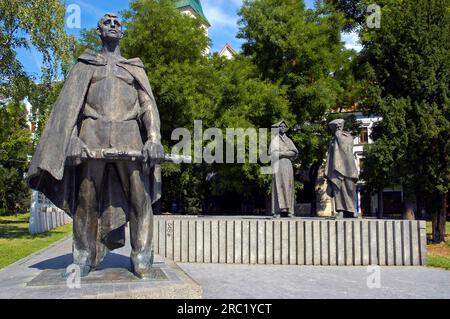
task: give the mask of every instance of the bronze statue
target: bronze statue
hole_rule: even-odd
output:
[[[109,251],[122,247],[125,243],[125,224],[130,221],[131,258],[132,270],[140,279],[149,276],[153,260],[152,242],[153,232],[153,217],[152,206],[161,196],[160,162],[164,159],[164,151],[161,142],[159,112],[142,62],[139,58],[127,59],[121,57],[119,43],[123,33],[117,15],[108,12],[98,23],[98,33],[104,46],[100,54],[87,49],[78,59],[78,63],[70,71],[60,95],[54,106],[47,125],[32,161],[28,174],[29,185],[34,189],[42,192],[57,206],[73,216],[73,262],[81,267],[81,275],[85,276],[99,264]]]
[[[334,199],[335,209],[337,218],[348,217],[357,217],[356,204],[356,183],[358,179],[358,174],[353,153],[353,137],[350,133],[343,130],[345,121],[342,119],[337,119],[328,124],[334,135],[329,146],[326,166],[324,175],[327,180],[327,194]]]
[[[298,155],[298,151],[291,139],[286,134],[289,128],[285,121],[282,121],[271,126],[274,128],[278,128],[279,134],[274,137],[271,142],[269,151],[272,157],[272,168],[273,172],[272,183],[272,212],[275,217],[292,217],[294,214],[295,203],[294,180],[294,173],[292,163],[291,161],[295,160]]]

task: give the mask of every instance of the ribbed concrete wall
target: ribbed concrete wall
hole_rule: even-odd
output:
[[[63,211],[59,209],[55,208],[46,208],[43,211],[34,213],[30,218],[29,231],[30,234],[36,234],[43,233],[61,226],[70,223],[72,223],[72,219]]]
[[[156,253],[178,262],[249,264],[321,265],[426,265],[426,226],[424,221],[365,220],[361,219],[347,220],[329,220],[295,219],[285,220],[226,218],[190,218],[157,216],[155,220],[154,245]]]
[[[72,219],[63,211],[54,206],[52,203],[41,194],[35,191],[33,191],[30,213],[29,228],[29,234],[37,234],[46,232],[53,229],[72,222]]]

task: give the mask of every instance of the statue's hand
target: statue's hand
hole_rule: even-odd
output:
[[[145,162],[153,162],[160,163],[164,161],[164,156],[165,158],[163,146],[159,143],[155,143],[148,141],[147,141],[143,149],[144,161]]]

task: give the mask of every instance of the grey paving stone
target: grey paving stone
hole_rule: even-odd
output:
[[[158,277],[153,280],[138,281],[129,271],[130,267],[129,257],[131,249],[129,245],[110,253],[96,271],[92,272],[88,277],[82,279],[80,288],[69,288],[61,275],[66,267],[72,263],[71,251],[72,247],[72,239],[68,238],[44,250],[30,256],[10,266],[0,270],[0,299],[37,299],[124,298],[200,298],[202,293],[201,287],[174,263],[156,255],[154,266]]]
[[[339,298],[386,299],[395,299],[416,298],[420,299],[437,298],[450,299],[450,271],[423,267],[379,267],[381,288],[369,288],[367,284],[368,277],[372,274],[367,272],[368,267],[360,266],[306,266],[284,265],[227,265],[193,264],[184,263],[178,265],[184,270],[203,287],[203,298],[212,299],[216,298],[235,299],[282,299]]]

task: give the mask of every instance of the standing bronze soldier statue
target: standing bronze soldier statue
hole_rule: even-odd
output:
[[[327,194],[334,199],[334,208],[337,213],[336,218],[349,217],[357,217],[356,202],[356,183],[358,179],[358,174],[353,153],[353,137],[350,133],[343,130],[345,121],[342,119],[337,119],[328,124],[334,135],[329,146],[326,166],[324,175],[327,180]]]
[[[298,156],[298,151],[291,139],[286,134],[289,128],[285,121],[282,121],[271,126],[274,128],[278,128],[278,133],[271,141],[269,152],[272,158],[272,168],[273,172],[272,179],[272,214],[276,217],[292,217],[294,214],[295,202],[294,179],[294,173],[292,163]]]
[[[153,94],[141,59],[125,59],[120,55],[119,42],[123,34],[117,15],[109,13],[103,16],[98,25],[98,33],[104,45],[100,54],[87,49],[78,59],[78,63],[73,67],[55,104],[32,161],[28,174],[29,185],[47,196],[55,205],[69,213],[73,218],[73,261],[81,270],[81,276],[85,276],[101,262],[109,251],[122,247],[125,243],[125,224],[130,221],[131,260],[132,270],[139,278],[149,277],[153,259],[152,243],[153,231],[153,217],[152,206],[161,196],[161,180],[159,163],[165,158],[160,135],[160,118]],[[141,157],[127,154],[141,154]]]

